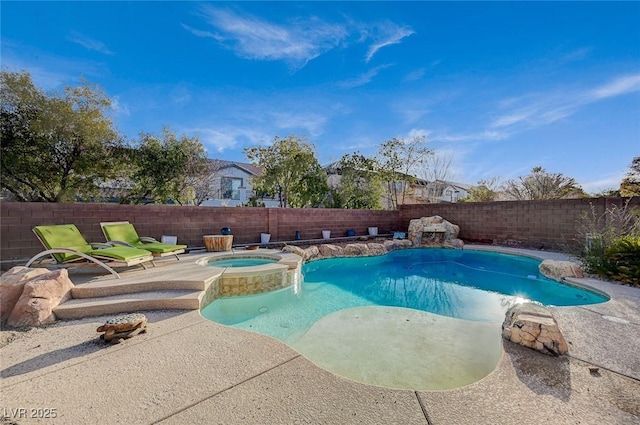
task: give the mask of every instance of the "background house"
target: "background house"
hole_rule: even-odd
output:
[[[206,200],[200,204],[203,206],[237,206],[246,205],[254,194],[251,178],[262,175],[262,169],[249,163],[219,160],[212,161],[214,170],[209,179],[209,192]],[[258,199],[258,203],[263,203],[267,207],[277,207],[279,204],[278,200],[267,198]]]
[[[413,176],[408,176],[408,181],[399,181],[393,182],[396,193],[400,194],[404,192],[402,199],[398,199],[398,204],[412,205],[430,203],[454,203],[461,199],[467,198],[470,185],[442,180],[429,181]],[[324,168],[327,173],[328,183],[330,187],[339,187],[341,180],[340,160],[330,164]],[[394,208],[390,200],[389,193],[382,194],[381,203],[384,209]]]
[[[461,199],[467,198],[470,185],[448,181],[440,180],[436,180],[427,183],[425,187],[428,200],[427,202],[436,203],[454,203]]]

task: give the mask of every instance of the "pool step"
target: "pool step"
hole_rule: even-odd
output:
[[[197,310],[200,306],[200,300],[205,292],[198,290],[170,290],[166,291],[149,291],[130,294],[122,294],[92,298],[72,299],[56,307],[53,312],[60,319],[77,319],[90,316],[96,316],[145,310],[171,309],[190,310]]]
[[[71,290],[73,299],[104,297],[115,295],[130,294],[152,291],[159,291],[182,290],[203,291],[214,281],[220,277],[221,272],[215,272],[212,268],[200,267],[189,269],[178,269],[176,264],[175,268],[152,269],[143,274],[138,274],[130,277],[125,275],[120,279],[114,279],[109,276],[105,278],[74,286]]]
[[[104,297],[115,295],[132,294],[143,292],[156,291],[184,290],[199,291],[204,291],[209,282],[203,280],[157,280],[146,282],[128,282],[124,281],[120,282],[120,280],[88,285],[79,285],[72,288],[71,292],[73,299],[78,299]]]

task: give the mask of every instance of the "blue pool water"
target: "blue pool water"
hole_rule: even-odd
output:
[[[208,263],[208,265],[218,267],[245,267],[262,265],[274,263],[277,261],[273,259],[263,258],[231,258],[227,259],[213,260]]]
[[[304,281],[299,289],[293,287],[265,294],[217,299],[201,311],[204,317],[217,322],[269,335],[288,343],[294,343],[317,321],[334,312],[355,307],[378,306],[402,307],[455,318],[490,323],[502,323],[507,309],[518,302],[531,301],[554,306],[586,305],[607,301],[606,297],[593,292],[560,283],[542,276],[538,270],[539,261],[525,257],[482,251],[428,248],[396,251],[383,256],[328,259],[309,263],[303,266]]]

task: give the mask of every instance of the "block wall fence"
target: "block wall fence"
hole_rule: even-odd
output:
[[[84,203],[67,204],[63,203],[0,202],[0,260],[28,259],[44,249],[31,230],[34,226],[47,224],[75,224],[88,242],[101,242],[105,241],[99,222],[128,221],[134,224],[139,235],[160,239],[162,235],[176,235],[179,243],[194,247],[203,247],[203,235],[219,234],[222,227],[230,227],[234,236],[234,244],[259,243],[261,232],[271,233],[271,242],[294,240],[296,231],[300,231],[302,239],[321,239],[323,229],[330,229],[333,236],[345,236],[347,229],[354,229],[358,235],[366,235],[368,226],[377,226],[382,230],[395,229],[398,221],[398,211],[378,211],[356,210],[231,207],[206,207],[159,205],[131,205]]]
[[[333,237],[344,236],[348,229],[354,229],[357,235],[365,235],[369,226],[377,226],[380,233],[407,230],[410,219],[437,214],[460,226],[460,237],[465,241],[538,248],[559,249],[576,241],[581,216],[593,207],[597,215],[603,214],[606,209],[614,205],[623,207],[626,198],[594,198],[566,200],[407,205],[396,211],[379,211],[357,210],[229,207],[190,207],[167,205],[147,205],[35,203],[0,202],[0,261],[27,259],[41,251],[42,247],[30,229],[37,225],[74,223],[89,242],[104,241],[99,222],[114,221],[128,221],[134,223],[140,235],[159,238],[163,235],[177,235],[179,243],[195,247],[203,247],[202,235],[219,234],[222,227],[231,227],[235,244],[258,243],[262,232],[270,233],[272,242],[294,240],[296,230],[300,231],[302,239],[320,239],[322,229],[330,229]],[[640,199],[634,198],[630,201],[633,206],[640,206]]]
[[[532,201],[512,201],[469,203],[412,205],[403,206],[400,210],[399,227],[406,228],[412,218],[434,215],[438,215],[461,227],[459,237],[467,242],[485,243],[528,248],[565,250],[570,247],[580,245],[583,241],[578,239],[585,214],[601,217],[607,209],[624,207],[629,201],[629,208],[640,208],[640,198],[585,198],[579,199]]]

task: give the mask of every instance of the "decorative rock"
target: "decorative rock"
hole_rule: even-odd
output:
[[[306,247],[308,248],[304,249],[305,253],[305,259],[308,260],[316,258],[320,256],[320,253],[318,247],[314,245],[315,246]]]
[[[393,250],[400,249],[411,248],[413,245],[411,241],[407,239],[395,239],[393,240],[386,240],[383,244],[385,248],[388,252]]]
[[[127,339],[140,333],[146,332],[147,320],[144,314],[137,313],[125,314],[127,315],[117,316],[108,320],[105,324],[97,328],[97,332],[104,332],[104,334],[100,335],[100,338],[112,344],[119,344],[123,339]]]
[[[307,259],[307,255],[304,249],[301,248],[297,246],[291,245],[285,245],[282,249],[283,252],[293,253],[299,256],[305,260]]]
[[[515,343],[534,349],[543,353],[556,356],[568,353],[568,346],[559,329],[555,319],[547,308],[533,303],[522,303],[512,307],[506,312],[505,320],[502,325],[502,334],[504,338]]]
[[[368,243],[368,248],[370,255],[374,256],[387,254],[388,252],[386,248],[383,244],[379,243]]]
[[[414,247],[427,246],[444,246],[446,245],[455,246],[460,244],[458,242],[454,243],[452,241],[457,239],[459,231],[459,226],[451,223],[439,216],[432,216],[411,220],[408,229],[408,238]]]
[[[44,268],[37,268],[33,269],[22,266],[17,266],[12,268],[0,276],[0,322],[4,323],[8,319],[23,291],[24,285],[33,278],[50,272]]]
[[[344,251],[344,257],[370,256],[371,255],[368,244],[360,243],[354,244],[349,244],[345,246]]]
[[[33,278],[26,283],[22,293],[8,319],[7,324],[13,327],[38,326],[55,322],[56,318],[53,312],[54,308],[71,297],[70,291],[74,285],[70,280],[66,268],[61,270],[49,271]]]
[[[330,244],[323,244],[318,247],[320,255],[325,258],[341,257],[344,256],[344,251],[342,247]]]
[[[581,278],[584,276],[582,270],[578,264],[568,261],[544,260],[539,266],[539,271],[547,277],[558,280],[567,277],[572,277]]]
[[[464,242],[460,239],[455,238],[444,242],[444,246],[447,247],[457,249],[463,249],[464,247]]]

